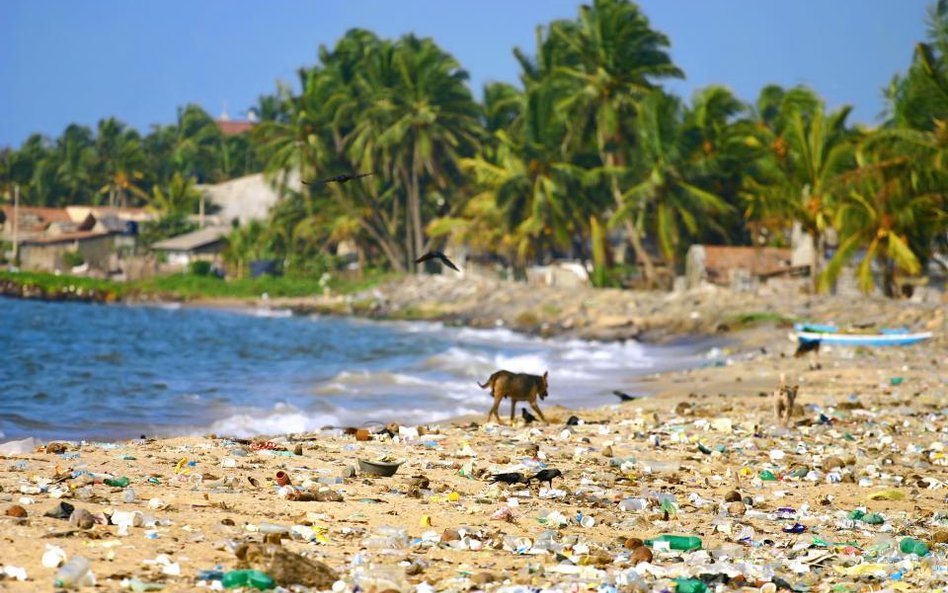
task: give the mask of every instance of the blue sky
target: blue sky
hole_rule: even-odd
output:
[[[516,45],[532,53],[536,25],[577,14],[578,0],[430,0],[216,1],[187,0],[135,1],[15,0],[0,3],[0,146],[18,146],[33,131],[57,137],[70,122],[94,126],[99,119],[112,115],[146,132],[150,124],[173,122],[177,107],[194,101],[216,116],[226,107],[235,119],[263,93],[272,92],[278,79],[295,83],[297,67],[314,64],[319,44],[333,45],[346,30],[360,26],[390,39],[408,32],[429,36],[458,59],[471,75],[472,90],[479,99],[484,81],[517,81],[518,68],[511,51]],[[906,70],[915,43],[924,39],[927,0],[643,0],[639,3],[654,27],[671,37],[673,59],[686,72],[687,80],[669,85],[686,98],[696,89],[711,83],[726,84],[745,100],[753,100],[763,84],[809,84],[833,107],[848,103],[856,107],[851,121],[873,123],[883,108],[881,90],[895,73]]]

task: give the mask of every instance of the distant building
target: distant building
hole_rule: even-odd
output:
[[[267,218],[269,211],[281,196],[277,189],[260,173],[241,177],[216,184],[196,186],[198,190],[203,192],[207,201],[218,209],[214,214],[206,217],[220,225],[230,225],[235,219],[241,226],[252,220],[263,220]],[[303,187],[299,180],[298,174],[293,173],[288,182],[288,188],[300,192]]]
[[[186,266],[192,262],[200,260],[218,262],[221,253],[227,245],[226,238],[232,228],[228,226],[215,226],[204,228],[154,243],[151,248],[154,252],[166,255],[169,264],[182,266]]]
[[[77,253],[89,269],[104,273],[109,271],[110,259],[114,245],[112,233],[92,230],[53,233],[48,236],[38,236],[21,242],[19,248],[20,267],[25,270],[52,272],[69,272],[72,267],[67,261],[67,253]]]
[[[720,246],[695,244],[689,248],[686,258],[686,283],[689,288],[697,287],[704,283],[708,283],[740,289],[751,289],[761,281],[771,277],[789,274],[794,269],[791,265],[792,251],[787,248],[739,246]]]
[[[66,209],[62,208],[19,206],[18,211],[18,221],[14,221],[14,205],[2,205],[0,209],[0,240],[7,242],[12,242],[14,238],[14,229],[16,229],[17,239],[21,241],[42,236],[54,225],[63,228],[76,224],[70,216]]]
[[[255,125],[256,121],[238,121],[232,120],[226,110],[214,121],[223,136],[233,136],[242,134],[251,131]]]

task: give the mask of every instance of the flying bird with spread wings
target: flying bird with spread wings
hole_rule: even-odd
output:
[[[461,271],[454,263],[450,261],[444,253],[437,251],[431,251],[424,254],[414,261],[416,264],[429,260],[434,259],[438,259],[445,265],[456,271]]]
[[[366,172],[368,173],[348,174],[342,174],[318,180],[311,181],[301,180],[303,184],[309,185],[326,184],[335,182],[336,183],[345,183],[352,180],[376,174],[373,172]]]

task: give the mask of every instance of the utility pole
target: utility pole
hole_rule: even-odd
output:
[[[14,199],[13,222],[13,234],[12,238],[13,244],[13,261],[14,265],[18,265],[18,249],[19,205],[19,184],[14,184]]]

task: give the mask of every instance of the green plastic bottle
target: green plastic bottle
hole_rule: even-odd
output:
[[[670,549],[686,551],[697,550],[702,549],[702,542],[700,538],[695,536],[685,536],[664,534],[657,537],[644,540],[644,542],[647,546],[654,547],[656,542],[667,542]]]
[[[268,575],[258,570],[234,570],[224,574],[221,580],[223,587],[228,589],[233,588],[247,586],[260,590],[265,590],[275,588],[275,581]]]
[[[764,470],[759,473],[759,478],[763,481],[773,481],[777,480],[776,476],[769,470]]]
[[[707,585],[701,580],[692,578],[676,578],[675,581],[676,585],[675,589],[676,593],[706,593],[708,589]]]
[[[884,518],[880,515],[876,513],[866,513],[860,509],[856,509],[851,512],[849,516],[850,519],[861,521],[868,524],[875,525],[880,525],[884,523]]]
[[[915,554],[920,557],[925,556],[929,553],[929,548],[925,543],[914,538],[907,537],[902,539],[899,545],[900,551],[906,554]]]
[[[129,485],[130,481],[128,477],[121,477],[117,478],[108,478],[103,480],[103,484],[113,487],[118,487],[123,488]]]

